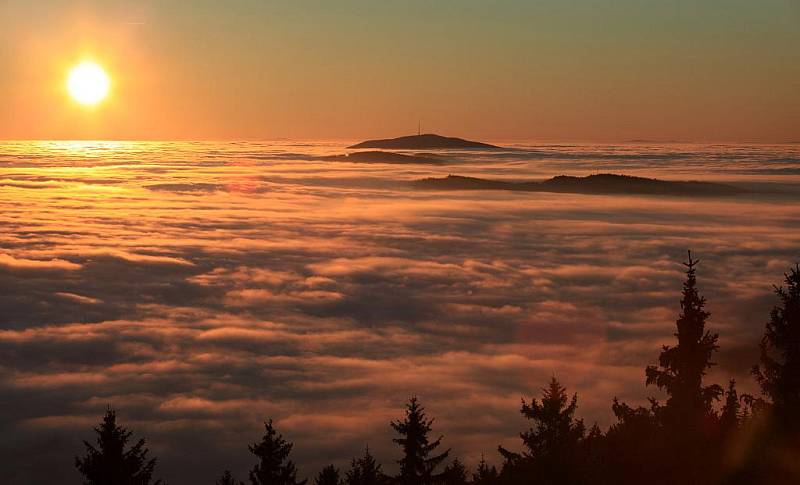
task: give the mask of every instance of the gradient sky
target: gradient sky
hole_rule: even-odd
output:
[[[468,1],[192,1],[150,1],[144,2],[4,0],[0,6],[0,138],[229,139],[317,138],[330,139],[397,135],[415,131],[420,119],[425,131],[489,139],[618,141],[631,139],[782,142],[800,140],[800,5],[796,0],[734,1]],[[64,82],[68,67],[88,56],[106,66],[115,82],[110,100],[93,109],[78,107],[65,95]]]

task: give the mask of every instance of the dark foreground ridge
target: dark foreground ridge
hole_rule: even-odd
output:
[[[501,149],[501,147],[479,142],[452,137],[446,137],[435,134],[422,134],[420,135],[404,136],[396,138],[386,139],[368,140],[349,147],[347,148],[356,149],[368,148],[389,149],[497,149]]]
[[[637,194],[687,196],[729,196],[742,194],[747,191],[734,186],[709,182],[689,181],[671,181],[615,174],[597,174],[584,177],[578,177],[561,175],[542,181],[513,182],[452,175],[440,178],[427,178],[412,182],[414,187],[425,189],[442,190],[500,190],[538,192],[550,192],[596,194]]]
[[[451,161],[447,158],[436,154],[419,153],[415,154],[404,154],[382,151],[361,151],[348,154],[328,156],[323,158],[327,160],[360,163],[376,163],[399,164],[417,164],[440,165]]]

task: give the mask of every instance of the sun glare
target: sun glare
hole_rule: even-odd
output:
[[[72,98],[79,103],[85,105],[95,105],[104,99],[108,94],[110,87],[110,80],[104,69],[99,65],[90,61],[85,61],[72,68],[68,76],[67,85],[68,91]]]

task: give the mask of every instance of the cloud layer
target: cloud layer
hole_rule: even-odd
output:
[[[260,437],[259,423],[269,415],[294,445],[303,475],[310,476],[328,461],[342,465],[367,444],[391,471],[395,457],[388,421],[399,416],[404,399],[416,393],[437,419],[435,429],[471,464],[484,452],[491,461],[498,443],[514,448],[523,423],[518,413],[519,398],[532,396],[554,372],[579,398],[580,416],[607,426],[612,395],[636,403],[655,392],[643,387],[643,370],[672,337],[682,276],[680,263],[689,247],[703,260],[698,274],[722,347],[712,379],[738,378],[747,389],[757,341],[773,301],[771,287],[800,255],[800,199],[751,197],[731,200],[475,192],[415,192],[398,182],[449,172],[514,179],[609,171],[678,179],[700,179],[797,187],[800,151],[797,147],[643,146],[542,146],[491,155],[452,154],[463,161],[456,167],[366,166],[322,159],[342,150],[343,144],[168,143],[78,144],[7,143],[0,145],[0,367],[0,445],[5,476],[13,483],[49,483],[42,473],[73,477],[72,460],[108,403],[117,408],[122,422],[147,437],[160,461],[158,472],[174,484],[208,482],[226,466],[242,474],[251,463],[245,446]]]

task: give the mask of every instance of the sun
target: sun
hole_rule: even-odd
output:
[[[90,106],[95,105],[102,101],[108,94],[111,82],[109,77],[103,68],[95,62],[89,61],[84,61],[72,68],[69,73],[67,80],[67,89],[72,98],[79,103],[85,105]]]

